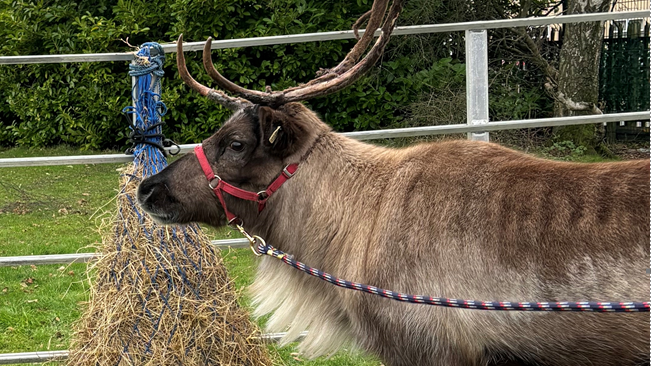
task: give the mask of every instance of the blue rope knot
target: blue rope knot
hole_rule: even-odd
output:
[[[144,149],[155,148],[149,152],[155,154],[155,149],[164,156],[168,155],[165,148],[174,147],[168,154],[175,155],[180,151],[180,147],[171,140],[164,137],[161,126],[165,123],[160,119],[167,113],[167,107],[161,99],[160,90],[160,81],[164,74],[163,68],[165,60],[165,54],[163,48],[158,43],[152,42],[142,44],[135,56],[135,62],[130,65],[129,75],[136,78],[133,93],[135,97],[135,105],[124,108],[122,112],[128,122],[131,132],[128,136],[132,145],[125,153],[138,156]],[[155,164],[156,166],[153,172],[162,169],[163,165]],[[156,158],[160,163],[165,159]],[[139,164],[138,157],[135,163]],[[145,164],[146,169],[149,164]]]
[[[164,72],[163,67],[165,59],[165,55],[162,47],[160,44],[153,42],[147,42],[142,45],[136,54],[136,64],[129,64],[129,75],[137,77],[151,74],[160,78],[164,76]]]

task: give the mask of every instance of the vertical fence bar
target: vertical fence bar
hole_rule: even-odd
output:
[[[134,76],[132,76],[132,86],[131,93],[132,101],[131,105],[135,107],[136,106],[137,98],[135,90],[136,88],[137,78]],[[135,126],[136,124],[136,120],[137,116],[135,112],[131,115],[132,119],[132,125]],[[135,60],[130,63],[132,64],[136,64]]]
[[[488,57],[487,34],[487,30],[465,30],[466,54],[466,71],[467,105],[467,125],[474,125],[487,124],[489,119],[488,80]],[[468,139],[480,141],[489,141],[489,132],[481,133],[468,133]]]

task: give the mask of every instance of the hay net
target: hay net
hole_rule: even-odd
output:
[[[133,148],[134,162],[123,171],[117,202],[117,212],[110,224],[110,230],[104,230],[100,261],[94,264],[90,299],[80,320],[75,326],[75,335],[71,345],[68,365],[271,365],[257,327],[250,322],[249,314],[237,304],[237,292],[232,286],[217,250],[197,225],[177,226],[162,226],[155,223],[139,208],[135,198],[137,187],[141,180],[162,170],[167,164],[163,151],[159,146],[163,143],[161,118],[166,110],[160,96],[160,79],[163,75],[164,52],[158,44],[149,43],[142,45],[130,73],[137,79],[133,90],[135,105],[124,109],[133,119],[131,129],[147,136]]]

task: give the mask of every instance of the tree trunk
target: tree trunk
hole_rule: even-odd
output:
[[[571,101],[597,104],[598,100],[599,80],[599,68],[604,26],[604,22],[565,23],[563,43],[560,53],[559,69],[557,82],[558,88],[557,92],[562,94]],[[592,150],[599,143],[603,136],[599,132],[603,130],[603,126],[591,125],[581,125],[564,127],[557,129],[558,137],[562,140],[571,140]],[[567,0],[567,14],[591,13],[608,11],[612,0]],[[565,103],[557,101],[554,110],[555,116],[559,117],[586,114],[593,114],[591,111],[574,111]]]

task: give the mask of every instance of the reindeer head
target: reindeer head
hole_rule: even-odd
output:
[[[241,189],[257,192],[265,188],[283,169],[288,163],[298,163],[305,152],[319,135],[330,130],[311,111],[298,102],[338,91],[353,83],[375,64],[383,52],[405,0],[394,0],[385,19],[389,0],[376,0],[371,10],[362,16],[354,25],[355,35],[360,25],[368,19],[367,30],[341,63],[321,76],[303,85],[276,92],[266,92],[244,89],[224,78],[214,67],[211,57],[211,37],[207,40],[203,53],[204,67],[213,80],[224,90],[239,97],[232,97],[221,91],[199,84],[189,73],[185,64],[182,35],[177,40],[177,64],[181,78],[187,85],[204,96],[234,111],[232,117],[213,135],[204,141],[202,146],[206,159],[212,170],[221,180]],[[138,202],[158,222],[174,223],[202,222],[217,226],[228,222],[220,201],[210,188],[196,154],[187,154],[159,173],[144,180],[138,188]],[[359,60],[373,39],[374,33],[369,30],[382,29],[382,33],[365,57]],[[225,197],[231,203],[232,197]]]

